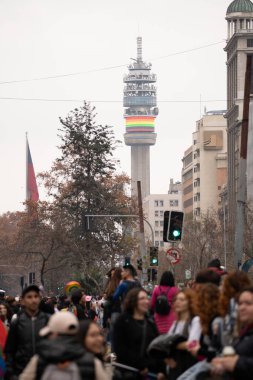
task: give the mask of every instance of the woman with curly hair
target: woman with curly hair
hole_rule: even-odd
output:
[[[238,335],[237,326],[238,300],[240,294],[242,290],[246,288],[251,286],[251,281],[246,273],[241,271],[235,271],[227,275],[223,283],[219,303],[219,308],[221,317],[223,318],[222,323],[222,333],[221,337],[223,346],[232,345],[233,341]]]
[[[179,292],[176,296],[173,307],[174,311],[176,314],[177,318],[171,327],[168,333],[169,336],[178,334],[185,336],[185,341],[179,343],[176,347],[172,352],[172,356],[166,360],[166,362],[170,368],[169,380],[177,379],[179,375],[185,371],[190,367],[196,363],[196,359],[188,352],[188,348],[200,341],[201,331],[200,320],[198,316],[195,316],[194,305],[196,294],[192,289],[186,289]]]
[[[246,288],[241,293],[238,300],[238,317],[241,327],[239,337],[233,345],[234,351],[234,356],[233,354],[226,357],[221,357],[215,358],[212,362],[212,370],[213,374],[219,375],[226,379],[243,380],[251,380],[253,372],[253,359],[252,355],[253,349],[253,288]]]
[[[198,359],[199,362],[188,369],[177,380],[196,380],[200,374],[204,373],[205,375],[209,373],[211,367],[209,362],[217,355],[221,348],[219,344],[220,340],[219,335],[219,327],[220,323],[219,310],[219,287],[211,283],[202,284],[198,289],[196,294],[195,313],[199,316],[202,329],[202,333],[200,339],[200,341],[188,346],[189,352]]]
[[[221,349],[220,345],[219,328],[220,323],[219,312],[219,299],[220,293],[219,289],[216,285],[209,283],[202,285],[198,290],[196,295],[195,312],[199,317],[202,330],[200,341],[192,347],[189,348],[189,351],[200,359],[205,359],[210,360],[216,356],[217,352]]]

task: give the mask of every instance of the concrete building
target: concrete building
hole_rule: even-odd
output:
[[[125,144],[131,147],[131,190],[133,196],[137,196],[137,181],[141,181],[143,199],[150,194],[150,146],[155,144],[157,135],[154,132],[155,119],[158,114],[156,95],[156,75],[151,73],[151,64],[143,62],[142,57],[142,37],[137,37],[137,59],[133,59],[133,63],[128,66],[129,72],[124,78],[125,87],[124,88],[124,97],[123,104],[125,108],[126,133],[124,135]]]
[[[227,145],[226,122],[224,118],[225,111],[209,111],[200,120],[196,122],[196,130],[193,134],[193,144],[185,152],[182,160],[183,164],[182,175],[183,211],[187,214],[193,214],[193,216],[198,217],[203,213],[205,213],[210,209],[217,211],[221,205],[220,193],[227,181]]]
[[[154,234],[154,245],[161,248],[166,248],[169,244],[163,242],[163,228],[164,212],[172,210],[178,211],[182,211],[182,192],[181,183],[179,182],[174,183],[171,178],[169,187],[168,194],[153,194],[146,197],[143,202],[143,209],[145,218],[150,224],[153,230]],[[145,223],[145,238],[151,242],[153,238],[151,230],[147,223]]]
[[[228,194],[228,204],[229,220],[231,227],[235,224],[238,189],[239,167],[240,145],[241,127],[243,115],[243,105],[245,77],[247,54],[253,54],[253,3],[249,0],[235,0],[228,6],[226,17],[228,28],[227,43],[225,49],[227,56],[227,111],[226,115],[227,121],[228,149],[228,184],[227,188]]]

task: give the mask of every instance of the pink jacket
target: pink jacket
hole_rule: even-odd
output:
[[[151,308],[154,312],[155,311],[155,307],[156,299],[161,293],[165,293],[166,294],[168,292],[167,298],[169,303],[171,307],[170,313],[167,315],[160,315],[156,313],[154,315],[154,319],[158,330],[160,334],[167,333],[176,318],[176,316],[173,310],[172,309],[172,302],[179,290],[177,287],[172,287],[164,286],[159,286],[157,285],[154,289],[151,300]]]

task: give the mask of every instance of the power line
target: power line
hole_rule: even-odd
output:
[[[32,98],[12,97],[0,97],[0,100],[28,101],[49,102],[82,102],[86,99],[59,99],[39,98]],[[199,98],[198,100],[158,100],[158,103],[198,103],[200,102]],[[88,102],[93,103],[122,103],[122,100],[88,100]],[[200,101],[204,103],[217,102],[225,102],[228,100],[224,99],[211,99],[207,100],[202,100]]]
[[[21,83],[37,81],[54,79],[68,77],[82,75],[99,72],[128,66],[130,64],[128,63],[126,64],[117,65],[113,66],[109,66],[101,68],[78,72],[63,74],[53,75],[49,76],[26,79],[13,80],[5,81],[0,82],[0,85],[8,84]],[[224,40],[221,41],[201,46],[195,48],[189,49],[182,51],[173,53],[159,57],[151,59],[153,61],[164,59],[169,57],[176,56],[181,54],[185,54],[191,52],[199,50],[213,46],[223,43],[224,43]]]

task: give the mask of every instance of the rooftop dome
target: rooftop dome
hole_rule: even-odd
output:
[[[251,0],[234,0],[229,6],[227,10],[227,15],[232,13],[243,12],[241,13],[246,13],[253,12],[253,2],[252,4]]]

